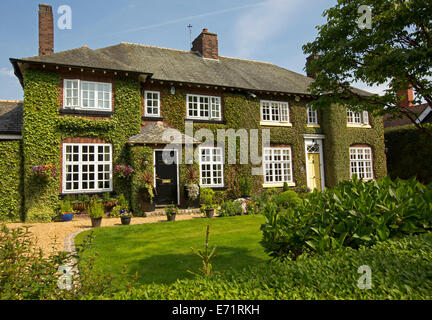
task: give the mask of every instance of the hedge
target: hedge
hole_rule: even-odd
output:
[[[296,261],[275,262],[257,267],[250,267],[240,272],[229,271],[207,278],[200,278],[189,280],[178,280],[174,283],[169,285],[154,284],[137,287],[115,294],[114,299],[137,300],[239,300],[280,300],[305,299],[432,299],[432,233],[416,236],[409,236],[399,239],[380,243],[370,248],[363,247],[357,250],[350,248],[345,248],[336,252],[312,257],[305,257]],[[372,289],[360,289],[357,284],[361,276],[358,272],[358,268],[365,265],[370,266],[372,276]]]
[[[385,140],[387,151],[387,166],[390,177],[394,178],[398,177],[404,179],[415,177],[423,183],[428,184],[432,182],[432,138],[419,130],[413,125],[400,126],[402,127],[387,128],[385,131]]]

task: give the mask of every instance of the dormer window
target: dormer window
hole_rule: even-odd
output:
[[[111,83],[96,82],[68,79],[64,80],[63,102],[64,108],[99,111],[112,111],[112,87]]]

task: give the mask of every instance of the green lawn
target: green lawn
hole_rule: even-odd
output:
[[[255,266],[261,264],[269,259],[259,242],[261,238],[260,226],[264,221],[264,217],[260,215],[254,216],[242,216],[207,219],[199,219],[128,226],[109,227],[93,229],[95,235],[95,239],[86,254],[91,255],[97,252],[96,268],[108,271],[120,272],[122,266],[126,266],[130,273],[139,272],[141,283],[171,283],[177,279],[194,278],[187,270],[197,271],[201,267],[202,261],[192,252],[191,247],[198,249],[204,248],[206,226],[210,223],[210,246],[217,246],[215,259],[213,261],[213,270],[221,272],[228,269],[240,270],[249,266]],[[83,239],[91,231],[86,231],[77,236],[76,243],[81,243]]]

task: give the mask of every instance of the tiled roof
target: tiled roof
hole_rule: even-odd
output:
[[[151,78],[157,80],[209,85],[259,91],[280,92],[299,94],[308,94],[308,87],[314,79],[269,63],[220,56],[219,59],[206,59],[194,52],[170,49],[122,42],[116,45],[94,50],[87,47],[42,56],[19,59],[20,61],[46,63],[106,69],[111,70],[120,70],[152,74]],[[369,93],[355,88],[358,93],[368,95]]]
[[[189,141],[185,141],[187,136],[174,129],[167,126],[161,122],[157,122],[148,125],[143,128],[140,133],[129,138],[128,142],[131,144],[183,144]],[[199,144],[200,141],[190,137],[190,141],[194,144]]]
[[[0,100],[0,134],[21,134],[22,122],[23,115],[22,111],[22,107],[23,103],[20,101]]]
[[[412,124],[412,122],[408,117],[404,116],[400,118],[396,118],[392,119],[392,115],[388,114],[385,114],[383,118],[384,122],[384,126],[385,128],[390,127],[401,126],[409,124]],[[408,109],[415,113],[417,117],[427,108],[428,104],[427,103],[423,104],[422,104],[411,107]]]

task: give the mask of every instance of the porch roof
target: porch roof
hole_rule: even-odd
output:
[[[159,121],[158,122],[150,124],[144,127],[139,134],[133,136],[129,138],[128,143],[132,145],[139,144],[152,144],[156,145],[165,144],[186,144],[184,143],[200,144],[200,141],[192,137],[186,135],[177,130],[170,127]]]

